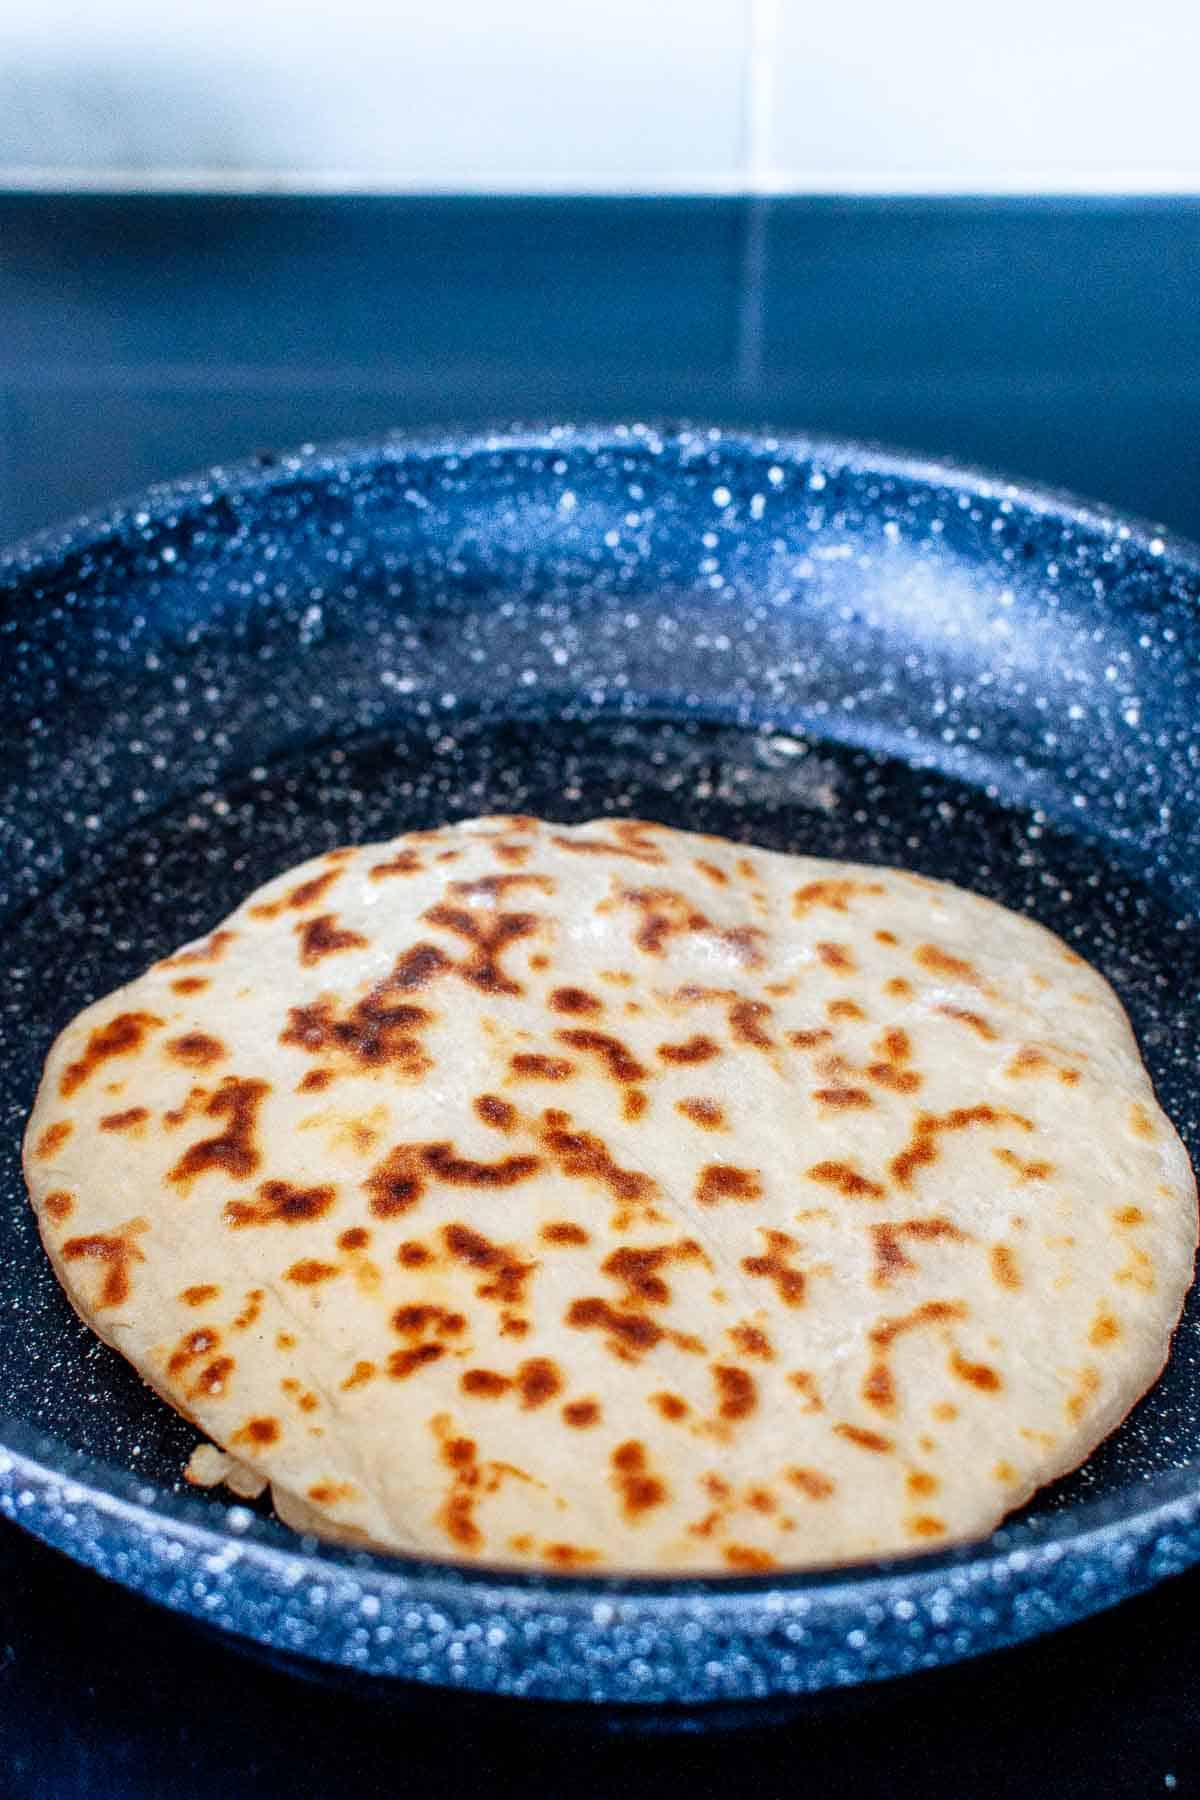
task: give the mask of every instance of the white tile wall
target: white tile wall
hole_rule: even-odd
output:
[[[250,182],[297,177],[301,184],[400,187],[638,186],[646,182],[704,186],[738,168],[741,149],[741,75],[747,14],[743,0],[339,0],[0,0],[0,168],[129,173],[131,179],[244,175]]]
[[[1200,190],[1200,0],[1007,0],[1002,11],[946,0],[456,0],[38,0],[0,0],[0,184],[49,186],[644,191],[819,191]]]
[[[1200,0],[1006,0],[999,7],[962,0],[877,0],[850,6],[779,0],[769,181],[776,186],[885,189],[1200,188]]]

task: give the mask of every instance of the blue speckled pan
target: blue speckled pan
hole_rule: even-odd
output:
[[[179,1476],[196,1435],[78,1323],[42,1256],[19,1176],[18,1140],[50,1038],[76,1010],[216,921],[269,874],[326,848],[489,811],[527,810],[565,819],[627,812],[788,850],[908,864],[1023,908],[1069,939],[1112,980],[1130,1010],[1164,1104],[1193,1148],[1200,1123],[1200,807],[1200,552],[1059,495],[851,445],[636,427],[561,429],[306,452],[178,483],[0,556],[3,1005],[0,1100],[4,1253],[0,1265],[0,1507],[37,1535],[170,1607],[281,1652],[372,1675],[567,1700],[725,1702],[843,1687],[972,1655],[1077,1619],[1200,1559],[1200,1384],[1194,1304],[1161,1384],[1088,1464],[988,1540],[955,1552],[820,1574],[678,1581],[537,1577],[340,1552],[293,1537],[262,1512],[193,1496]]]

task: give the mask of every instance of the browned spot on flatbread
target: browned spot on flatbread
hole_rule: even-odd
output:
[[[223,1394],[229,1378],[236,1366],[235,1359],[228,1355],[223,1355],[208,1362],[185,1391],[188,1399],[212,1398]]]
[[[523,1302],[526,1283],[538,1264],[522,1261],[511,1248],[496,1244],[481,1233],[461,1223],[444,1226],[441,1236],[450,1256],[483,1273],[486,1278],[475,1291],[481,1297],[495,1300],[505,1305],[519,1305]]]
[[[593,1133],[572,1129],[571,1115],[557,1109],[549,1109],[543,1115],[538,1130],[539,1142],[556,1164],[560,1172],[572,1178],[597,1182],[607,1188],[615,1199],[629,1205],[646,1205],[658,1192],[657,1184],[648,1174],[619,1166],[603,1140]]]
[[[997,1034],[986,1018],[977,1012],[957,1006],[946,1004],[934,1006],[934,1012],[962,1023],[972,1029],[985,1041],[995,1041]]]
[[[62,1120],[51,1123],[39,1135],[34,1151],[36,1159],[48,1161],[52,1160],[65,1144],[72,1134],[74,1127],[70,1120]]]
[[[297,885],[280,898],[269,902],[260,902],[250,908],[251,915],[258,918],[273,919],[286,910],[302,910],[320,900],[331,885],[340,878],[341,870],[336,866]]]
[[[660,865],[665,859],[661,850],[646,834],[653,828],[641,821],[621,820],[614,823],[611,837],[587,839],[554,834],[551,840],[554,845],[573,854],[607,855],[627,858],[648,865]]]
[[[521,1052],[511,1056],[509,1066],[513,1078],[558,1081],[565,1080],[575,1072],[575,1065],[566,1058],[554,1057],[541,1053]]]
[[[1080,1371],[1078,1385],[1065,1401],[1065,1409],[1068,1419],[1073,1423],[1078,1423],[1090,1406],[1101,1385],[1098,1371],[1089,1364]]]
[[[104,1273],[99,1294],[95,1303],[98,1311],[120,1305],[129,1299],[132,1287],[130,1266],[145,1261],[144,1253],[137,1247],[136,1238],[149,1229],[149,1221],[139,1217],[108,1233],[97,1233],[72,1238],[62,1243],[60,1255],[68,1262],[82,1260],[101,1263]]]
[[[773,1048],[773,1040],[764,1028],[772,1016],[772,1008],[766,1003],[742,998],[731,1001],[728,1010],[729,1025],[735,1041],[762,1050]]]
[[[494,1129],[505,1132],[511,1132],[516,1126],[518,1115],[515,1107],[500,1097],[490,1094],[477,1096],[473,1103],[476,1114],[484,1123]]]
[[[368,872],[371,880],[378,881],[394,876],[406,876],[420,872],[424,866],[417,852],[410,848],[402,848],[386,859],[371,866]]]
[[[527,1179],[541,1169],[541,1159],[533,1155],[509,1155],[494,1162],[488,1162],[459,1155],[450,1143],[434,1143],[415,1148],[422,1162],[431,1175],[447,1185],[497,1189],[512,1187]]]
[[[363,1359],[355,1362],[351,1373],[340,1385],[342,1391],[350,1391],[366,1384],[373,1379],[377,1372],[376,1364],[368,1360]]]
[[[657,1054],[665,1061],[677,1064],[693,1064],[708,1061],[720,1055],[719,1046],[707,1035],[695,1034],[681,1043],[663,1043],[658,1046]]]
[[[768,1552],[760,1548],[736,1543],[728,1543],[722,1547],[722,1556],[728,1566],[749,1573],[765,1572],[777,1566],[776,1559]]]
[[[1147,1140],[1153,1140],[1156,1135],[1154,1123],[1146,1108],[1139,1101],[1134,1101],[1129,1108],[1129,1121],[1130,1129],[1134,1135]]]
[[[863,1400],[877,1410],[889,1414],[895,1410],[896,1394],[893,1376],[887,1363],[877,1359],[870,1367],[860,1389]]]
[[[571,1302],[565,1315],[565,1323],[576,1329],[600,1329],[608,1334],[611,1346],[619,1352],[635,1354],[654,1348],[666,1335],[664,1329],[640,1312],[624,1312],[602,1297],[585,1297]]]
[[[265,1295],[264,1288],[253,1288],[247,1292],[243,1308],[233,1321],[233,1329],[240,1330],[250,1329],[256,1324],[261,1313]]]
[[[807,1467],[794,1465],[785,1470],[785,1477],[808,1498],[812,1500],[821,1500],[829,1498],[835,1492],[835,1484],[831,1478],[819,1471]]]
[[[794,1239],[784,1232],[773,1229],[762,1228],[767,1247],[767,1254],[742,1258],[741,1267],[747,1274],[772,1280],[781,1300],[791,1308],[803,1305],[807,1283],[803,1271],[791,1267],[789,1259],[799,1247]]]
[[[617,1490],[625,1517],[632,1521],[665,1502],[668,1497],[667,1484],[650,1472],[647,1452],[644,1445],[636,1440],[627,1440],[615,1448],[612,1454],[613,1483]]]
[[[353,1483],[324,1481],[311,1485],[307,1491],[308,1498],[317,1504],[323,1506],[332,1506],[358,1498],[358,1490]]]
[[[256,1201],[231,1201],[225,1207],[223,1217],[230,1226],[237,1228],[275,1224],[296,1225],[323,1217],[333,1207],[336,1197],[336,1188],[331,1185],[318,1185],[305,1189],[284,1180],[274,1179],[260,1184]]]
[[[723,1420],[738,1421],[747,1417],[756,1409],[758,1397],[757,1384],[749,1372],[735,1364],[713,1364],[711,1370],[718,1397],[718,1415]]]
[[[952,1373],[959,1379],[983,1392],[998,1392],[1003,1386],[1002,1378],[996,1370],[986,1363],[972,1361],[967,1359],[956,1349],[951,1352],[949,1364]]]
[[[161,970],[182,966],[220,961],[231,942],[238,936],[234,930],[223,928],[214,932],[207,938],[187,949],[181,950],[157,965]]]
[[[589,1028],[557,1030],[555,1037],[568,1047],[598,1058],[614,1081],[624,1083],[640,1081],[646,1078],[647,1071],[620,1040],[608,1034]]]
[[[452,1474],[451,1486],[438,1516],[441,1525],[452,1542],[466,1549],[478,1550],[485,1539],[474,1517],[482,1482],[475,1441],[461,1436],[449,1437],[442,1434],[442,1461]],[[449,1424],[446,1415],[439,1415],[434,1425]]]
[[[520,1363],[516,1376],[516,1385],[523,1410],[534,1410],[548,1403],[562,1391],[563,1383],[561,1374],[554,1360],[544,1357],[536,1357]]]
[[[867,1016],[863,1008],[855,1001],[845,998],[830,1000],[826,1005],[826,1015],[832,1019],[846,1019],[858,1021],[864,1021]]]
[[[839,974],[848,974],[857,972],[857,966],[852,952],[848,945],[830,941],[819,941],[815,947],[819,960],[828,968]]]
[[[495,1371],[482,1368],[473,1368],[467,1370],[461,1375],[459,1385],[462,1392],[478,1398],[497,1398],[508,1392],[512,1386],[511,1379]]]
[[[293,1264],[284,1272],[283,1279],[297,1285],[308,1286],[315,1286],[336,1278],[340,1273],[338,1266],[316,1259],[304,1259]]]
[[[710,881],[716,886],[728,886],[729,877],[719,866],[705,859],[693,859],[694,866]]]
[[[170,983],[172,992],[186,996],[193,995],[206,989],[210,984],[208,978],[191,976],[177,978]]]
[[[462,939],[468,947],[465,955],[457,962],[442,956],[441,974],[451,972],[481,992],[491,995],[521,995],[523,988],[503,967],[501,959],[508,947],[536,933],[540,924],[538,915],[524,912],[500,913],[490,908],[467,908],[439,902],[421,915],[426,922]]]
[[[790,1372],[787,1377],[788,1382],[801,1396],[804,1403],[802,1410],[808,1413],[824,1411],[824,1405],[814,1376],[807,1370],[795,1370]]]
[[[258,1112],[271,1087],[266,1081],[227,1076],[203,1106],[204,1117],[226,1120],[224,1130],[189,1147],[168,1173],[168,1180],[186,1190],[198,1176],[212,1171],[239,1179],[254,1173],[261,1163],[261,1155],[255,1140]]]
[[[180,1301],[192,1308],[205,1304],[219,1296],[220,1288],[214,1284],[207,1283],[194,1285],[184,1289],[179,1295]]]
[[[718,1131],[726,1128],[726,1119],[723,1107],[716,1101],[700,1097],[687,1097],[676,1102],[676,1110],[695,1124],[704,1129]]]
[[[426,1341],[402,1350],[393,1351],[387,1360],[387,1371],[390,1377],[397,1380],[406,1380],[423,1367],[440,1359],[445,1353],[445,1346],[441,1343]]]
[[[792,904],[793,917],[802,917],[815,908],[822,907],[846,915],[852,910],[849,903],[853,895],[878,896],[886,891],[881,883],[868,883],[852,879],[817,879],[800,887],[793,893]]]
[[[900,1336],[910,1331],[928,1326],[946,1325],[967,1318],[967,1308],[964,1302],[935,1300],[921,1304],[907,1314],[882,1320],[870,1333],[870,1342],[878,1349],[886,1349]]]
[[[539,1234],[543,1241],[560,1247],[583,1246],[590,1242],[590,1235],[581,1225],[567,1221],[549,1223],[541,1227]]]
[[[294,928],[299,940],[299,959],[302,966],[309,967],[328,956],[350,949],[368,947],[369,940],[352,929],[340,927],[334,914],[327,913],[298,923]]]
[[[763,1189],[759,1172],[728,1164],[710,1163],[703,1168],[697,1182],[694,1196],[701,1205],[712,1206],[728,1200],[750,1202],[762,1198]]]
[[[728,1335],[735,1348],[745,1355],[764,1361],[773,1361],[775,1354],[774,1348],[768,1335],[760,1328],[747,1322],[741,1322],[727,1329]]]
[[[1054,1171],[1054,1164],[1044,1159],[1024,1159],[1007,1147],[994,1149],[992,1153],[995,1158],[1013,1171],[1019,1184],[1047,1179]]]
[[[432,1066],[417,1034],[433,1020],[425,1007],[399,997],[423,983],[413,977],[419,965],[412,950],[399,957],[390,974],[343,1013],[339,1013],[333,1000],[326,996],[306,1005],[291,1008],[279,1042],[319,1055],[341,1053],[353,1067],[369,1069],[388,1067],[403,1075],[420,1076]],[[436,960],[442,953],[429,947]]]
[[[99,1121],[99,1129],[109,1132],[124,1132],[135,1131],[137,1127],[144,1125],[150,1115],[147,1108],[141,1106],[128,1108],[122,1111],[102,1116]]]
[[[757,927],[718,928],[679,891],[660,887],[622,889],[620,896],[622,902],[638,911],[640,919],[634,940],[640,950],[660,957],[673,938],[703,933],[724,945],[736,961],[748,967],[761,967],[764,959],[761,943],[764,933]]]
[[[661,1272],[666,1267],[690,1260],[709,1261],[696,1239],[686,1238],[676,1242],[646,1247],[623,1246],[611,1253],[601,1265],[602,1271],[624,1286],[623,1304],[667,1304],[671,1298],[671,1291]]]
[[[191,1031],[165,1043],[164,1048],[173,1059],[191,1068],[202,1068],[209,1067],[229,1054],[221,1041],[211,1035],[198,1031]]]
[[[931,943],[922,943],[913,953],[914,959],[920,966],[935,974],[962,981],[978,987],[984,985],[979,973],[970,962],[951,954]]]
[[[945,1535],[946,1526],[943,1520],[931,1514],[921,1514],[913,1516],[906,1521],[906,1527],[911,1535],[921,1538],[939,1537]]]
[[[811,1029],[789,1031],[786,1035],[788,1042],[798,1049],[813,1049],[832,1041],[834,1035],[828,1028],[813,1028]]]
[[[59,1089],[62,1097],[68,1097],[78,1090],[104,1063],[115,1057],[133,1054],[142,1048],[149,1034],[163,1025],[164,1020],[148,1011],[122,1012],[104,1025],[96,1028],[90,1033],[82,1055],[67,1066],[60,1080]]]
[[[1010,1123],[1027,1132],[1034,1129],[1032,1121],[1018,1114],[986,1104],[974,1106],[954,1109],[942,1115],[922,1113],[916,1118],[908,1144],[892,1160],[890,1167],[891,1173],[901,1186],[910,1187],[919,1168],[934,1163],[939,1155],[938,1139],[940,1135],[982,1125],[993,1127]]]
[[[54,1190],[46,1194],[42,1204],[42,1210],[51,1218],[59,1222],[67,1218],[74,1209],[74,1197],[66,1190]]]
[[[547,874],[535,872],[524,872],[487,875],[469,880],[452,882],[449,887],[452,893],[468,900],[482,898],[494,904],[510,892],[523,887],[533,887],[547,894],[554,894],[557,886],[555,879]]]
[[[992,1246],[990,1253],[990,1264],[993,1277],[998,1285],[1014,1291],[1020,1289],[1022,1283],[1019,1266],[1014,1251],[1007,1245],[998,1242]]]
[[[170,1376],[177,1376],[193,1362],[217,1348],[220,1342],[220,1333],[212,1326],[202,1326],[186,1334],[179,1342],[168,1358],[167,1371]]]
[[[599,1403],[593,1399],[586,1399],[568,1403],[562,1407],[562,1415],[566,1423],[576,1429],[589,1428],[598,1422],[601,1416],[601,1409]]]
[[[834,1425],[835,1433],[858,1448],[876,1454],[885,1454],[891,1452],[895,1447],[893,1440],[876,1432],[843,1422]]]
[[[1055,1077],[1066,1085],[1076,1085],[1081,1077],[1079,1071],[1056,1062],[1041,1046],[1030,1044],[1020,1045],[1003,1072],[1010,1078],[1023,1078],[1047,1075]]]
[[[659,1392],[650,1396],[650,1402],[663,1418],[671,1422],[678,1422],[688,1416],[690,1408],[687,1402],[680,1396],[667,1392]]]
[[[281,1435],[281,1427],[275,1418],[266,1416],[248,1418],[243,1425],[233,1433],[230,1441],[234,1444],[244,1444],[257,1448],[264,1448],[278,1441]]]
[[[338,1237],[337,1242],[339,1248],[347,1252],[357,1251],[366,1248],[370,1241],[370,1233],[365,1227],[351,1227],[341,1232]]]
[[[391,1315],[391,1327],[401,1336],[419,1336],[452,1337],[460,1335],[465,1331],[467,1322],[463,1314],[434,1304],[413,1303],[396,1308]]]
[[[593,1015],[603,1010],[603,1002],[579,986],[563,986],[553,990],[548,998],[552,1010],[571,1015]]]
[[[861,1173],[851,1163],[835,1160],[827,1160],[814,1165],[806,1172],[809,1178],[822,1184],[832,1186],[846,1198],[860,1198],[879,1199],[884,1197],[886,1190],[882,1185]]]
[[[378,1217],[392,1217],[413,1207],[432,1179],[447,1185],[497,1189],[511,1187],[533,1175],[541,1166],[540,1158],[530,1155],[511,1155],[490,1163],[459,1155],[449,1142],[395,1146],[362,1185],[369,1198],[371,1212]]]
[[[544,1545],[541,1552],[542,1558],[548,1565],[562,1569],[572,1569],[591,1566],[603,1560],[600,1552],[591,1548],[560,1542],[551,1542]]]
[[[878,1223],[869,1226],[874,1256],[872,1280],[876,1287],[889,1285],[897,1277],[918,1271],[918,1265],[908,1256],[901,1243],[902,1237],[917,1242],[943,1241],[962,1244],[970,1241],[969,1236],[950,1221],[938,1217]]]
[[[842,1085],[835,1085],[814,1090],[812,1097],[821,1105],[834,1111],[860,1110],[875,1105],[871,1095],[864,1089],[858,1087]]]
[[[1096,1312],[1089,1334],[1089,1342],[1096,1347],[1105,1347],[1115,1342],[1121,1337],[1121,1326],[1115,1315],[1101,1303]]]

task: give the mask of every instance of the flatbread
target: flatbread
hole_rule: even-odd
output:
[[[282,1516],[306,1529],[423,1555],[580,1570],[737,1571],[819,1564],[944,1545],[982,1533],[1108,1434],[1160,1372],[1193,1270],[1197,1192],[1185,1151],[1157,1104],[1121,1005],[1103,979],[1047,930],[982,898],[905,872],[781,855],[623,819],[572,827],[503,816],[331,852],[272,880],[214,931],[85,1011],[52,1047],[25,1144],[28,1185],[54,1269],[83,1318],[236,1461],[243,1482],[269,1478]]]

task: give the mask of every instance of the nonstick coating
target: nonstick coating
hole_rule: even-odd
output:
[[[986,1541],[958,1551],[820,1574],[683,1581],[546,1578],[342,1552],[297,1539],[262,1512],[192,1495],[180,1475],[196,1435],[75,1319],[41,1252],[18,1168],[19,1139],[51,1037],[76,1011],[214,922],[272,873],[325,849],[491,811],[531,811],[566,821],[625,812],[790,851],[902,864],[965,884],[1043,920],[1104,971],[1128,1006],[1161,1098],[1194,1154],[1200,1125],[1200,936],[1196,923],[1200,552],[1063,496],[853,445],[638,426],[521,430],[486,438],[383,442],[281,457],[175,484],[0,556],[0,905],[5,948],[0,1094],[0,1509],[72,1555],[169,1606],[280,1651],[371,1674],[567,1700],[729,1702],[840,1687],[972,1655],[1081,1617],[1200,1558],[1198,1304],[1189,1304],[1164,1380],[1087,1465]]]

